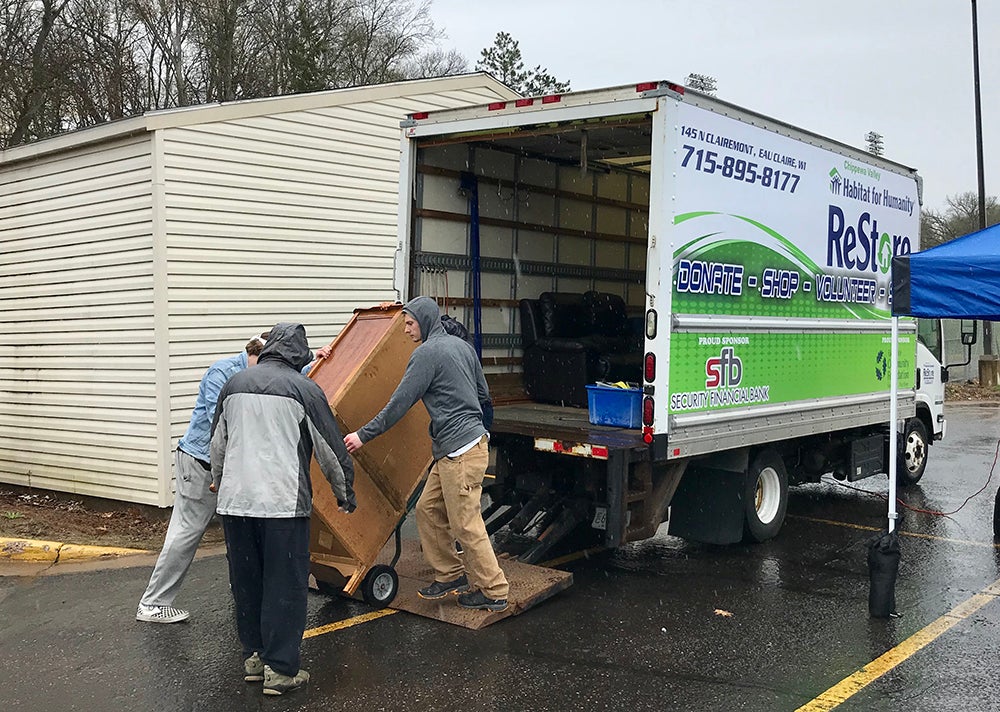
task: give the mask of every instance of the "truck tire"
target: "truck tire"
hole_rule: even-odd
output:
[[[926,427],[920,418],[912,418],[907,420],[900,448],[897,467],[897,480],[899,485],[904,487],[915,484],[921,479],[927,464],[928,448],[929,441]]]
[[[787,508],[788,496],[788,483],[787,472],[782,459],[778,453],[770,448],[761,451],[753,458],[747,471],[744,498],[745,515],[744,540],[750,542],[763,542],[776,536],[783,524]]]

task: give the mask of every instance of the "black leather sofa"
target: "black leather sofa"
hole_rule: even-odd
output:
[[[641,331],[635,326],[642,320],[629,320],[624,300],[618,295],[593,291],[582,293],[544,292],[536,299],[523,299],[519,302],[523,352],[522,364],[525,390],[534,401],[588,407],[586,385],[600,380],[640,382],[643,344]]]

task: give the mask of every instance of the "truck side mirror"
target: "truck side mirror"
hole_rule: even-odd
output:
[[[961,343],[966,346],[971,346],[977,342],[977,338],[978,322],[975,320],[966,320],[964,319],[960,321]]]

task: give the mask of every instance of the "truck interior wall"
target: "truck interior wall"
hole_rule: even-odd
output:
[[[537,299],[543,292],[607,292],[623,297],[631,316],[641,316],[645,299],[646,236],[648,231],[649,172],[602,162],[579,147],[573,149],[576,158],[569,162],[564,155],[567,142],[588,145],[581,133],[561,130],[547,137],[534,132],[524,143],[515,137],[480,137],[469,141],[447,138],[425,142],[417,156],[410,295],[422,294],[436,298],[446,311],[474,331],[471,227],[471,192],[462,188],[462,173],[471,173],[477,179],[481,269],[481,329],[483,336],[483,359],[488,373],[520,371],[521,341],[519,299]],[[614,136],[614,128],[601,133],[605,140],[589,150],[634,158],[634,130],[629,144],[616,147],[605,139]],[[537,150],[547,144],[560,147],[559,156]],[[640,147],[648,157],[649,143]]]

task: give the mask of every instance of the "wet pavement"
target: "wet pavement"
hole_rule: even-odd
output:
[[[197,559],[176,603],[193,611],[190,622],[174,626],[134,622],[135,605],[148,579],[152,559],[118,562],[113,568],[61,567],[44,570],[11,563],[0,570],[0,710],[558,710],[585,709],[767,710],[830,709],[814,699],[861,670],[885,672],[859,691],[849,683],[838,688],[841,710],[1000,710],[1000,590],[975,598],[1000,577],[1000,554],[992,535],[993,501],[1000,479],[997,471],[987,489],[950,518],[907,512],[902,523],[902,559],[895,593],[902,619],[887,621],[868,619],[867,540],[885,523],[885,500],[828,482],[792,489],[787,522],[778,539],[756,546],[715,547],[691,544],[666,536],[562,565],[575,574],[574,586],[534,609],[477,632],[401,613],[375,617],[364,603],[310,593],[308,626],[313,631],[303,643],[303,666],[313,674],[307,689],[276,698],[263,698],[258,684],[244,683],[223,555]],[[932,447],[930,464],[921,484],[900,494],[905,503],[924,510],[952,511],[986,482],[1000,440],[1000,407],[952,404],[948,409],[949,439]],[[885,494],[885,476],[854,483],[857,487]],[[980,606],[969,614],[957,607],[972,600]],[[888,650],[899,659],[878,661]]]

